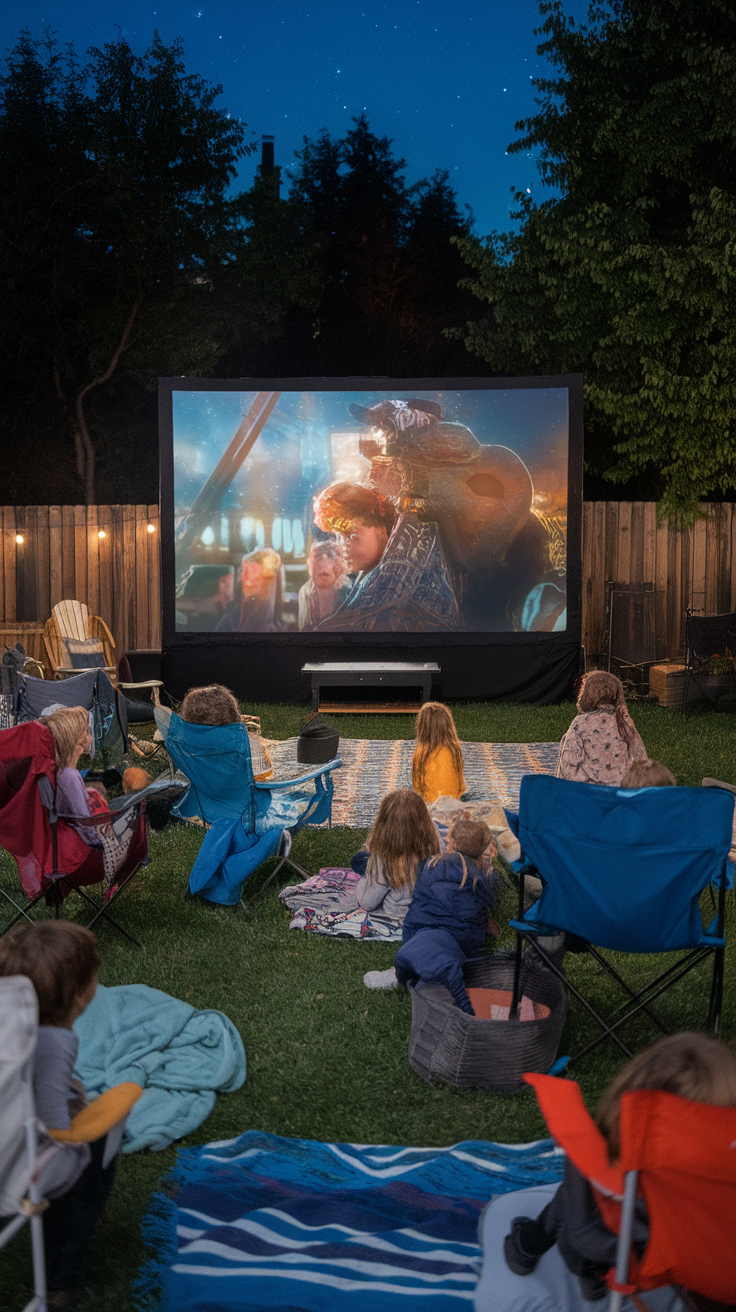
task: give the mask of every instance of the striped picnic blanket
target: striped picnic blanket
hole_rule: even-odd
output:
[[[142,1272],[135,1291],[139,1308],[150,1307],[152,1295],[162,1293],[163,1312],[227,1312],[234,1309],[280,1309],[285,1312],[373,1312],[409,1312],[415,1306],[442,1312],[471,1306],[482,1257],[477,1240],[478,1217],[491,1195],[561,1180],[563,1156],[550,1140],[515,1147],[474,1140],[443,1148],[353,1145],[284,1138],[252,1130],[236,1138],[181,1152],[174,1176],[175,1198],[158,1195],[144,1224],[144,1237],[157,1254]]]

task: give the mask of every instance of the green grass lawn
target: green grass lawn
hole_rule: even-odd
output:
[[[409,1070],[407,1058],[412,1005],[406,992],[370,993],[362,984],[363,971],[391,966],[396,945],[326,939],[288,930],[289,916],[278,901],[274,884],[260,895],[268,865],[246,884],[246,908],[221,909],[185,898],[186,883],[202,837],[193,828],[173,823],[151,840],[151,863],[117,905],[120,920],[142,943],[139,949],[109,930],[101,930],[102,984],[146,983],[202,1008],[219,1008],[233,1020],[242,1035],[248,1062],[247,1080],[239,1092],[220,1096],[211,1117],[183,1145],[230,1137],[253,1127],[282,1135],[321,1139],[437,1146],[468,1138],[523,1142],[545,1134],[532,1092],[511,1097],[425,1084]],[[134,1305],[130,1287],[144,1254],[139,1227],[151,1194],[176,1159],[174,1149],[122,1157],[112,1201],[95,1241],[80,1312],[123,1312]],[[698,785],[706,774],[736,783],[733,716],[711,713],[689,717],[645,703],[630,708],[650,754],[670,767],[681,784]],[[468,702],[452,706],[461,740],[502,742],[558,740],[575,713],[571,704],[545,708]],[[294,858],[311,872],[328,865],[346,865],[365,837],[365,830],[308,830],[295,840]],[[707,1006],[706,976],[703,967],[658,1004],[663,1020],[674,1028],[703,1028]],[[0,1309],[20,1309],[28,1283],[23,1240],[17,1240],[0,1255]],[[413,737],[413,716],[335,716],[343,737]],[[583,1059],[573,1070],[591,1107],[621,1064],[612,1044]],[[261,715],[264,735],[280,739],[298,732],[305,708],[297,706],[247,705],[244,709]],[[587,959],[567,956],[565,965],[574,981],[605,1009],[612,997],[609,982]],[[727,954],[723,1035],[736,1040],[736,985],[733,946]],[[579,1047],[590,1031],[586,1016],[572,1002],[561,1048]],[[645,1021],[632,1024],[626,1036],[635,1050],[655,1036]],[[503,928],[514,911],[512,893],[502,891],[496,915]],[[14,864],[4,853],[0,859],[0,880],[9,887],[16,879]],[[511,949],[513,936],[505,927],[498,947]],[[632,973],[649,973],[656,962],[646,958]],[[731,938],[735,932],[733,898],[728,896]],[[68,914],[83,917],[71,901]]]

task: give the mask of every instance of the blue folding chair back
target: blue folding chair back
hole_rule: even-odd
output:
[[[722,790],[667,787],[625,790],[534,775],[521,780],[518,834],[525,858],[545,884],[537,903],[523,913],[523,873],[521,877],[519,918],[511,923],[517,932],[517,977],[520,971],[523,937],[568,986],[602,1028],[603,1034],[576,1054],[576,1058],[610,1036],[627,1056],[632,1055],[617,1031],[634,1016],[644,1011],[664,1033],[666,1028],[651,1007],[652,1002],[710,954],[714,957],[708,1025],[716,1033],[720,1025],[725,939],[725,891],[733,882],[733,868],[727,860],[732,841],[734,798]],[[537,939],[563,931],[581,938],[594,958],[628,994],[631,1005],[608,1025],[565,975]],[[687,953],[637,992],[633,990],[601,952],[601,948],[632,954]],[[700,896],[709,885],[719,893],[714,922],[704,929],[700,908]],[[573,1058],[564,1058],[554,1070]]]
[[[546,884],[543,893],[524,918],[529,924],[543,924],[573,933],[601,947],[632,953],[647,953],[695,947],[712,939],[703,932],[699,901],[703,889],[728,877],[726,863],[732,840],[733,797],[717,789],[658,787],[630,791],[533,775],[522,779],[519,818],[519,838],[523,851]]]
[[[308,824],[331,823],[333,785],[330,772],[342,765],[339,757],[318,766],[295,779],[263,782],[254,779],[247,729],[241,722],[217,727],[189,723],[173,713],[165,718],[157,716],[168,754],[190,782],[190,788],[173,811],[184,820],[198,817],[209,827],[190,878],[190,891],[215,902],[230,905],[238,903],[244,879],[277,849],[284,830],[294,834]],[[288,848],[263,888],[270,882],[285,863],[306,878],[308,873],[288,857]]]

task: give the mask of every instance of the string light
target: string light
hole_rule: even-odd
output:
[[[106,533],[103,529],[99,530],[97,535],[99,539],[103,539],[106,537]]]
[[[24,543],[24,538],[22,534],[18,533],[15,536],[16,543],[20,545]]]
[[[151,523],[150,522],[147,526],[147,531],[150,535],[151,534],[155,532],[155,525]]]

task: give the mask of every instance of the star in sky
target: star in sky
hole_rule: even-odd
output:
[[[47,26],[56,31],[62,45],[72,40],[79,53],[123,35],[135,50],[145,49],[157,29],[164,41],[183,38],[187,68],[223,86],[221,103],[233,117],[245,120],[257,144],[262,134],[275,134],[276,159],[285,181],[295,172],[295,155],[305,135],[314,138],[324,126],[335,136],[343,136],[356,116],[364,112],[373,132],[393,138],[395,154],[407,160],[406,176],[410,183],[441,168],[449,171],[460,202],[471,206],[479,234],[511,227],[512,187],[538,198],[542,190],[533,154],[507,155],[515,121],[535,112],[533,77],[550,75],[550,67],[536,53],[540,21],[537,0],[455,0],[364,0],[360,5],[339,0],[314,0],[299,6],[291,0],[212,0],[203,7],[184,8],[174,0],[127,0],[124,10],[116,0],[77,0],[73,8],[64,0],[24,0],[21,13],[6,5],[0,17],[0,47],[10,50],[24,25],[38,38]],[[238,185],[251,185],[259,153],[244,161]],[[565,0],[565,9],[584,22],[588,0]]]

